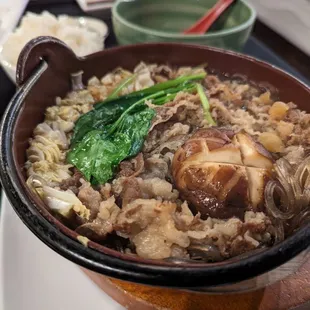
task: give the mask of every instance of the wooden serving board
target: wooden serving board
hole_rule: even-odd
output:
[[[84,269],[83,270],[102,290],[126,308],[130,310],[161,310],[165,309],[174,310],[270,310],[282,310],[291,309],[304,304],[310,301],[310,260],[308,260],[296,273],[289,277],[266,288],[252,292],[239,294],[212,295],[187,292],[169,289],[151,287],[127,282],[109,278],[91,271]],[[304,309],[310,309],[308,304],[309,308],[305,307]]]

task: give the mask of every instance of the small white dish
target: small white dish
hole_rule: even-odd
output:
[[[18,217],[2,191],[2,199],[0,219],[0,309],[11,310],[83,310],[87,309],[96,310],[125,310],[124,308],[97,287],[76,265],[62,257],[42,243],[22,222]]]
[[[84,27],[93,32],[95,32],[104,40],[106,39],[109,33],[109,30],[107,24],[102,21],[98,19],[90,17],[73,17],[67,16],[70,18],[70,22],[74,23],[82,27]],[[16,70],[16,66],[7,61],[4,55],[3,54],[3,46],[0,46],[0,64],[7,75],[11,80],[14,84],[15,82]]]
[[[80,7],[84,12],[95,11],[102,10],[106,10],[110,9],[113,5],[115,1],[116,0],[76,0]]]

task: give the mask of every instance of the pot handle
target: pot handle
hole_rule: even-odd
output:
[[[22,86],[30,77],[34,72],[35,70],[43,60],[49,65],[57,67],[57,62],[59,65],[59,58],[77,58],[73,51],[63,42],[53,37],[47,36],[40,36],[28,42],[22,50],[19,56],[17,64],[16,75],[16,83],[18,87]]]

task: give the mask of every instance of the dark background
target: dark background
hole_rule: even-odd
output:
[[[289,43],[276,33],[257,20],[252,34],[243,51],[245,53],[266,61],[271,63],[279,67],[292,74],[306,83],[310,86],[310,57],[305,54]],[[88,15],[99,18],[105,21],[109,27],[110,33],[105,43],[106,48],[112,47],[116,45],[116,40],[112,30],[110,11],[108,10],[86,13],[82,11],[74,0],[31,0],[27,6],[26,11],[31,11],[37,13],[47,10],[53,14],[66,14],[74,16]],[[14,94],[15,90],[15,86],[6,75],[4,71],[0,67],[0,118],[3,113],[7,105]]]

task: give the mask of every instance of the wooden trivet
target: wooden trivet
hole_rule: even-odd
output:
[[[156,288],[109,278],[91,271],[84,269],[83,270],[103,291],[129,310],[161,310],[165,309],[174,310],[270,310],[287,310],[303,304],[310,301],[310,260],[308,260],[296,273],[289,277],[266,288],[252,292],[239,294],[211,295],[160,288]]]

